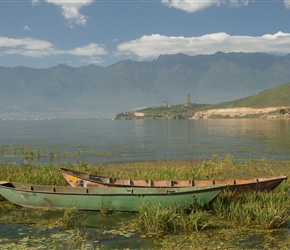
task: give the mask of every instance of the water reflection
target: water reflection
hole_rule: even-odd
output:
[[[0,121],[0,147],[19,145],[30,145],[34,151],[48,151],[62,156],[59,161],[73,162],[78,161],[84,161],[94,163],[103,163],[117,161],[147,160],[189,158],[211,158],[213,154],[233,154],[240,158],[246,158],[250,157],[289,158],[290,148],[290,120],[284,120],[232,119],[234,120],[193,120],[145,121],[141,120],[133,121],[87,120],[65,120],[43,121]],[[11,150],[6,154],[2,154],[2,160],[14,160]],[[64,152],[71,152],[65,155]],[[77,156],[75,152],[80,152]],[[19,160],[18,155],[15,160]]]

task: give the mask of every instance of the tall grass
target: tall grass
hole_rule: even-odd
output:
[[[224,177],[226,175],[228,178],[228,171],[224,171],[231,168],[235,168],[235,156],[228,154],[219,158],[216,154],[209,160],[204,160],[200,159],[196,160],[179,160],[159,161],[137,162],[128,163],[112,164],[92,166],[88,167],[89,172],[101,175],[128,178],[157,179],[199,179]]]
[[[86,233],[85,227],[86,223],[89,218],[86,214],[80,216],[77,209],[72,207],[66,210],[65,211],[62,219],[64,228],[68,229],[72,228],[76,230],[76,232],[77,240],[81,240],[85,237]]]
[[[135,162],[112,164],[101,164],[92,166],[85,163],[75,164],[57,163],[59,164],[50,163],[46,164],[30,163],[23,164],[9,163],[0,163],[0,180],[4,180],[22,182],[27,182],[36,184],[67,185],[59,171],[60,166],[80,171],[106,176],[128,178],[159,179],[200,179],[252,177],[271,175],[289,175],[290,169],[290,161],[284,160],[254,159],[250,158],[245,160],[237,160],[234,155],[228,154],[222,156],[214,155],[208,160],[194,160],[190,159],[186,160],[169,160],[157,161]]]
[[[219,196],[212,204],[212,213],[216,216],[227,220],[236,225],[241,226],[257,226],[264,229],[269,229],[280,228],[284,226],[290,222],[289,194],[284,187],[278,187],[278,189],[272,192],[243,193],[237,198],[231,193],[224,193]],[[285,186],[288,185],[284,183],[280,186]]]
[[[67,183],[64,179],[60,173],[59,168],[62,167],[69,167],[77,169],[84,171],[86,164],[81,164],[83,165],[76,166],[65,164],[38,164],[32,163],[17,165],[19,164],[11,163],[6,164],[4,163],[0,163],[0,180],[18,182],[38,184],[49,185],[67,185]]]
[[[209,224],[210,218],[209,213],[200,209],[194,209],[186,213],[185,210],[180,210],[180,207],[172,204],[171,206],[163,206],[160,204],[147,204],[145,203],[140,206],[137,219],[135,222],[141,232],[147,234],[152,234],[159,235],[168,232],[182,231],[185,232],[194,231],[198,231],[203,229]]]
[[[243,160],[236,159],[234,155],[224,155],[222,156],[214,155],[210,160],[173,160],[138,162],[123,163],[92,166],[85,163],[79,164],[40,164],[32,163],[26,164],[4,163],[0,163],[0,180],[37,184],[54,185],[68,185],[60,173],[59,168],[64,167],[80,171],[113,177],[155,179],[185,179],[228,178],[251,177],[275,175],[284,175],[289,176],[290,170],[290,160],[270,160],[265,158],[257,159],[250,158]],[[207,228],[214,221],[220,225],[226,223],[230,223],[234,226],[253,227],[259,227],[265,229],[269,229],[285,227],[289,223],[290,209],[290,198],[289,200],[290,188],[289,181],[283,183],[275,190],[271,192],[243,194],[237,198],[228,193],[223,193],[205,209],[185,209],[178,211],[173,207],[164,208],[157,205],[152,207],[148,206],[141,207],[138,215],[138,223],[134,226],[143,231],[156,234],[169,231],[196,231]],[[108,204],[103,204],[101,214],[107,214],[113,212],[112,207]]]

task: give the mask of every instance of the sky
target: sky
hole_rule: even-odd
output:
[[[272,54],[283,55],[290,53],[290,0],[147,0],[0,0],[0,66],[9,67],[23,66],[34,68],[49,68],[62,63],[72,67],[80,67],[92,64],[105,67],[121,61],[129,59],[137,61],[153,61],[163,54],[175,54],[180,52],[188,55],[213,54],[219,51],[226,52],[263,52]]]

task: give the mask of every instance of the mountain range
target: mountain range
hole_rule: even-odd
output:
[[[33,116],[72,118],[111,117],[115,114],[137,108],[152,106],[161,106],[164,101],[171,105],[185,103],[189,93],[191,103],[210,104],[234,100],[254,95],[262,91],[290,82],[290,54],[283,56],[260,53],[227,53],[217,52],[216,54],[191,56],[179,53],[172,55],[160,55],[156,60],[140,62],[130,60],[122,61],[106,67],[101,67],[93,65],[75,68],[62,64],[49,68],[44,69],[19,66],[14,68],[0,67],[0,118],[12,116],[17,117]]]

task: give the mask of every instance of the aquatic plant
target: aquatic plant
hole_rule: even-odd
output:
[[[100,207],[100,212],[102,215],[106,215],[111,214],[114,212],[114,208],[112,203],[108,202],[103,202],[102,200]]]
[[[212,213],[217,216],[227,220],[232,223],[236,225],[243,226],[258,226],[265,229],[273,229],[280,228],[287,224],[290,220],[290,210],[288,198],[288,193],[280,191],[283,189],[279,188],[271,192],[260,192],[256,193],[252,192],[248,193],[242,193],[238,198],[229,192],[221,194],[212,204]],[[287,184],[281,184],[282,186]]]
[[[181,207],[174,204],[170,206],[163,206],[160,204],[149,204],[143,203],[140,207],[138,211],[137,219],[136,223],[139,227],[140,231],[146,234],[153,235],[151,234],[159,235],[170,232],[179,231],[179,232],[184,231],[182,232],[198,231],[203,229],[210,224],[209,213],[198,208],[194,208],[189,211],[187,206]]]
[[[78,211],[76,208],[72,207],[73,208],[66,209],[63,216],[62,221],[63,221],[63,225],[65,228],[69,228],[73,223],[73,221],[75,218]]]
[[[190,207],[178,208],[168,207],[140,207],[140,211],[134,215],[124,215],[124,219],[121,225],[113,225],[118,229],[126,230],[136,237],[136,231],[141,232],[141,240],[152,239],[160,249],[198,248],[203,249],[247,249],[251,248],[260,249],[288,249],[290,242],[288,238],[290,221],[290,186],[288,180],[271,192],[243,194],[239,197],[235,197],[230,193],[222,193],[208,206],[204,208]],[[290,175],[290,160],[260,158],[237,159],[234,155],[215,155],[210,159],[165,160],[161,161],[136,161],[132,162],[91,165],[85,162],[72,164],[64,163],[37,163],[37,157],[49,157],[49,152],[56,152],[62,159],[65,155],[51,147],[44,150],[37,151],[35,162],[19,163],[0,163],[0,179],[10,181],[38,184],[55,185],[68,185],[59,171],[60,167],[70,168],[78,171],[125,178],[170,178],[174,179],[231,178],[277,175]],[[23,236],[17,233],[17,239],[1,239],[1,245],[9,249],[14,249],[23,243],[23,249],[27,249],[27,241],[34,247],[38,244],[40,250],[47,245],[52,249],[81,249],[82,245],[91,244],[90,249],[98,249],[98,240],[106,238],[122,237],[118,230],[104,230],[110,220],[114,220],[115,213],[111,215],[112,207],[108,204],[104,204],[102,212],[91,213],[89,219],[86,212],[78,212],[72,208],[51,218],[41,210],[22,209],[0,198],[1,222],[6,225],[27,224],[31,229],[31,235]],[[0,153],[23,155],[28,149],[23,146],[16,147],[0,146]],[[38,230],[40,228],[45,231],[48,237],[38,237],[34,230]],[[84,154],[84,149],[78,152]],[[59,232],[54,236],[55,230]],[[77,154],[74,150],[71,154]],[[145,235],[149,236],[144,239]]]
[[[10,163],[4,163],[0,162],[0,179],[10,181],[38,184],[53,185],[68,185],[60,173],[58,168],[63,167],[72,169],[83,172],[94,173],[101,175],[126,178],[179,179],[188,179],[246,177],[273,175],[289,175],[290,167],[290,160],[275,160],[263,158],[257,159],[252,158],[240,160],[233,155],[225,155],[221,156],[215,155],[208,160],[195,159],[137,162],[102,164],[92,166],[86,163],[72,164],[65,163],[59,164],[48,164],[28,163],[24,164]],[[268,229],[285,227],[289,222],[290,209],[289,198],[290,186],[288,181],[283,183],[275,190],[268,193],[262,193],[244,194],[237,198],[233,197],[231,193],[223,193],[205,210],[191,209],[178,212],[179,220],[184,222],[181,225],[176,222],[172,223],[175,216],[166,219],[166,214],[172,213],[177,214],[171,210],[161,212],[157,219],[162,219],[155,226],[153,222],[147,223],[159,230],[149,229],[149,231],[174,231],[176,227],[180,229],[194,227],[190,230],[202,229],[204,225],[209,225],[211,219],[220,223],[231,223],[234,225],[249,227],[258,227]],[[106,215],[114,212],[112,204],[102,204],[101,214]],[[8,206],[3,204],[8,204],[1,201],[0,208],[4,210]],[[152,217],[156,216],[154,208],[152,212]],[[151,209],[147,208],[146,217]],[[9,150],[2,147],[0,150]],[[193,210],[196,214],[191,213]],[[147,220],[153,219],[148,217]],[[203,214],[199,214],[200,210]],[[197,214],[197,218],[193,218]]]
[[[81,217],[79,214],[77,209],[73,207],[72,208],[66,209],[63,216],[62,220],[63,224],[63,227],[67,229],[74,228],[76,232],[76,238],[73,240],[78,241],[83,240],[86,234],[85,226],[87,221],[90,218],[85,214],[84,213]]]
[[[62,176],[59,171],[59,167],[75,168],[80,170],[85,171],[86,164],[80,164],[76,166],[67,164],[47,164],[27,163],[23,164],[9,163],[0,163],[0,178],[1,180],[18,182],[38,184],[45,185],[67,185],[67,183]]]
[[[165,207],[160,204],[155,204],[151,205],[145,203],[140,206],[138,216],[138,225],[140,225],[140,230],[145,232],[147,234],[161,234],[165,231],[173,230],[174,226],[174,225],[173,221],[176,213],[176,208],[173,206]]]

